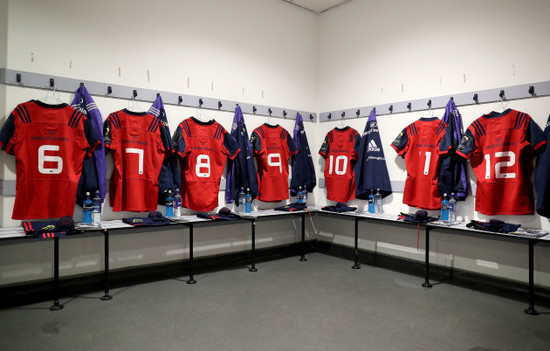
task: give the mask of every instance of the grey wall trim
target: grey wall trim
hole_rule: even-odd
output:
[[[542,81],[544,82],[533,83],[471,92],[405,101],[391,103],[374,106],[367,106],[356,108],[326,112],[320,113],[320,121],[323,122],[345,119],[368,117],[372,109],[376,107],[376,112],[377,116],[417,111],[422,111],[430,109],[429,103],[431,102],[431,109],[444,108],[451,98],[452,98],[457,106],[463,106],[490,103],[500,101],[502,95],[505,101],[510,100],[533,98],[550,95],[550,81]]]
[[[196,107],[202,107],[206,109],[230,112],[234,112],[237,104],[240,106],[244,114],[262,116],[276,117],[294,120],[299,112],[305,121],[317,121],[317,113],[283,108],[252,104],[236,101],[227,100],[182,94],[174,92],[159,91],[105,83],[43,74],[0,68],[0,83],[8,85],[41,89],[53,89],[54,86],[57,91],[73,93],[77,90],[81,83],[85,85],[90,95],[112,98],[126,99],[127,100],[132,98],[135,90],[138,101],[143,101],[154,102],[158,93],[162,96],[164,104],[179,106]],[[53,86],[49,85],[53,81]],[[111,90],[109,94],[109,86]]]

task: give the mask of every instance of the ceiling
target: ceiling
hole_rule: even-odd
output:
[[[313,12],[318,14],[324,12],[342,4],[352,0],[283,0],[285,1]]]

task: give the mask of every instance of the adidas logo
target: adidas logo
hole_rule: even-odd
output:
[[[379,152],[380,150],[380,149],[377,145],[374,140],[370,140],[368,146],[368,152]]]

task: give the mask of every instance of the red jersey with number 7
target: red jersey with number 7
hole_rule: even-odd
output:
[[[219,123],[213,120],[203,122],[191,116],[179,124],[173,139],[173,147],[182,159],[180,163],[182,180],[182,191],[183,207],[198,211],[211,211],[218,206],[218,199],[221,177],[224,170],[227,157],[234,159],[240,151],[236,141]]]
[[[446,133],[447,124],[436,117],[431,118],[421,118],[408,126],[398,135],[391,145],[393,149],[397,151],[398,155],[405,159],[407,175],[403,197],[403,203],[414,207],[433,210],[441,208],[441,197],[438,186],[440,156],[447,154],[451,147],[451,137],[450,133]]]
[[[158,178],[165,155],[171,150],[166,141],[170,139],[161,121],[154,116],[145,112],[137,113],[124,109],[110,114],[104,123],[104,139],[105,147],[113,152],[114,167],[110,182],[109,197],[110,204],[114,211],[126,211],[145,212],[157,210],[158,189]]]
[[[251,145],[257,161],[258,168],[259,200],[266,202],[273,202],[285,200],[289,198],[289,188],[288,184],[289,172],[289,158],[297,152],[295,145],[289,133],[281,125],[272,126],[268,124],[264,124],[252,131],[251,138]]]
[[[355,198],[355,186],[354,167],[353,163],[358,160],[358,153],[357,149],[361,138],[358,131],[348,126],[344,128],[335,128],[328,132],[320,149],[319,153],[325,160],[324,176],[328,200],[339,202],[346,202]]]
[[[49,105],[36,100],[32,100],[18,105],[8,118],[0,133],[0,146],[8,153],[16,156],[16,195],[12,219],[32,219],[55,218],[73,215],[78,183],[80,178],[84,157],[90,155],[100,142],[100,136],[96,134],[87,117],[67,104]]]
[[[470,160],[477,179],[477,185],[475,207],[476,211],[486,215],[521,215],[534,213],[534,203],[533,188],[530,180],[533,169],[532,158],[535,152],[547,143],[541,128],[527,114],[514,110],[509,109],[501,113],[494,112],[481,116],[469,126],[458,147],[456,153],[461,156]]]

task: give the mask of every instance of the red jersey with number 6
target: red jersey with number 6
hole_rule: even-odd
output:
[[[438,186],[440,156],[447,154],[451,146],[451,137],[450,133],[446,133],[447,124],[436,117],[430,118],[421,118],[408,126],[396,137],[391,146],[397,151],[398,155],[405,159],[407,175],[403,197],[403,203],[411,206],[430,210],[439,209],[441,206],[441,197]]]
[[[358,131],[348,126],[344,128],[334,128],[327,134],[319,152],[322,157],[326,159],[324,173],[327,196],[328,200],[339,202],[346,202],[355,198],[355,185],[354,168],[353,164],[358,158],[358,148],[361,136]]]
[[[126,211],[145,212],[157,210],[158,187],[158,178],[165,155],[171,151],[170,146],[165,143],[170,140],[162,123],[158,118],[145,112],[137,113],[124,109],[110,114],[104,124],[104,139],[105,147],[113,153],[115,163],[110,183],[109,198],[113,211]]]
[[[179,124],[173,139],[173,146],[179,156],[184,159],[180,162],[182,179],[182,191],[183,207],[198,211],[211,211],[218,206],[218,199],[221,177],[224,170],[227,157],[234,159],[240,151],[236,141],[219,123],[213,120],[205,122],[190,117]]]
[[[463,157],[471,160],[471,164],[477,179],[477,185],[475,207],[476,211],[486,215],[521,215],[534,213],[534,203],[533,188],[530,180],[533,169],[532,158],[536,150],[547,143],[541,128],[527,114],[514,110],[509,109],[501,113],[493,112],[482,116],[476,120],[469,126],[458,147],[456,153]]]
[[[251,138],[251,145],[257,161],[258,168],[259,200],[266,202],[272,202],[285,200],[289,198],[289,188],[288,183],[289,171],[289,158],[297,152],[295,145],[289,133],[282,127],[278,125],[274,126],[268,124],[264,124],[252,131]]]
[[[54,218],[73,215],[78,183],[80,178],[84,157],[91,154],[100,142],[99,137],[85,116],[67,104],[49,105],[36,100],[32,100],[18,105],[8,118],[0,133],[0,146],[8,153],[16,156],[16,195],[12,219],[33,219]]]

